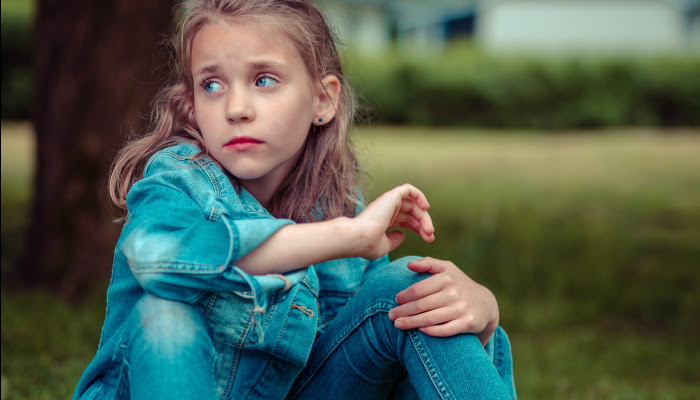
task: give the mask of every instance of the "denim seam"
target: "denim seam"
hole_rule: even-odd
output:
[[[240,353],[243,346],[251,323],[254,318],[254,311],[251,310],[244,329],[242,330],[237,343],[230,342],[226,341],[221,341],[224,343],[233,346],[233,355],[231,363],[229,367],[229,374],[224,392],[221,397],[228,397],[231,391],[235,377],[237,369],[238,361],[240,357]]]
[[[426,356],[428,352],[424,345],[418,330],[408,330],[407,332],[422,363],[432,382],[434,387],[439,394],[441,399],[446,399],[452,397],[447,389],[445,382],[442,380],[432,364],[429,357]]]
[[[207,179],[218,197],[223,197],[223,192],[220,180],[215,171],[213,171],[211,167],[212,161],[203,159],[194,159],[192,155],[184,156],[168,150],[164,150],[161,154],[182,161],[187,161],[189,165],[191,162],[198,167],[207,177]],[[211,221],[218,221],[220,214],[217,210],[216,205],[212,204],[208,219]]]
[[[230,341],[222,340],[222,344],[223,342],[232,346],[241,347],[241,348],[246,345],[255,344],[257,343],[257,338],[256,341],[247,342],[245,340],[250,329],[249,329],[255,317],[255,312],[251,309],[244,328],[241,333],[238,339],[237,343],[232,342]]]
[[[218,221],[220,213],[217,211],[216,204],[212,204],[211,209],[209,216],[209,220],[214,222]]]
[[[296,398],[303,388],[315,374],[321,366],[326,360],[337,348],[354,330],[358,328],[361,323],[368,318],[381,312],[387,312],[392,308],[396,306],[396,304],[388,301],[379,301],[367,308],[354,319],[336,336],[336,340],[329,345],[325,353],[323,353],[318,362],[314,365],[303,379],[299,379],[299,382],[303,382],[292,399]]]
[[[196,163],[205,174],[206,174],[218,197],[222,197],[222,193],[221,186],[219,180],[211,170],[208,165],[202,164],[196,161]]]
[[[137,273],[144,272],[148,273],[149,272],[190,272],[194,274],[217,274],[222,272],[227,268],[223,265],[176,261],[171,262],[155,261],[153,262],[133,262],[130,264],[132,269]],[[208,267],[208,269],[198,270],[190,268],[193,267]]]
[[[494,365],[498,370],[498,368],[501,364],[502,354],[502,347],[500,344],[501,339],[498,330],[495,331],[494,346]]]
[[[318,298],[320,293],[319,289],[313,286],[309,280],[308,276],[309,276],[308,270],[307,272],[301,280],[302,283],[313,293],[316,298]]]
[[[209,167],[212,161],[207,159],[195,159],[193,154],[187,155],[187,156],[179,154],[169,150],[165,150],[160,153],[180,161],[187,161],[188,164],[194,164],[207,176],[209,181],[217,195],[221,197],[221,188],[216,178],[213,174]]]
[[[255,383],[251,388],[245,398],[246,400],[249,399],[253,391],[263,378],[272,362],[278,348],[279,344],[287,325],[287,322],[291,313],[291,306],[288,311],[283,325],[276,343],[274,348],[268,359],[264,368],[258,379]],[[299,287],[297,287],[293,298],[290,303],[293,304],[296,299],[298,295]]]
[[[272,307],[270,308],[268,316],[263,326],[263,329],[266,329],[272,316],[278,305],[278,303],[273,303]]]
[[[132,369],[130,364],[126,358],[126,356],[123,361],[123,367],[121,368],[126,368],[126,372],[129,386],[129,391],[131,391],[131,387],[133,379],[132,379],[131,375]],[[117,395],[122,382],[120,378],[116,387]],[[120,372],[120,377],[121,375],[121,370]]]
[[[122,341],[124,334],[124,330],[123,328],[119,338],[120,339],[116,342],[118,343],[117,348],[112,356],[112,359],[111,359],[109,364],[105,371],[110,371],[112,366],[113,365],[120,347],[122,346]],[[94,391],[92,396],[91,399],[95,399],[97,394],[101,391],[104,385],[105,380],[101,378],[100,385],[95,391]],[[122,362],[124,362],[126,357],[122,357]]]
[[[205,317],[207,317],[208,318],[215,303],[218,298],[218,292],[215,292],[210,300],[206,310],[205,313]]]

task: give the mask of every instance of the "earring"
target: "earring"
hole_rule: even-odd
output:
[[[323,121],[322,117],[321,119],[320,117],[318,120],[319,123],[322,123]]]

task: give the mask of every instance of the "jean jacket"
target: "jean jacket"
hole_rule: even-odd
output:
[[[263,242],[280,228],[295,222],[272,217],[245,189],[234,187],[231,177],[207,156],[196,157],[201,150],[194,144],[182,143],[157,152],[147,163],[143,178],[133,185],[127,197],[128,215],[116,247],[111,280],[107,295],[107,309],[97,353],[82,375],[73,399],[92,399],[115,398],[122,364],[126,321],[135,304],[148,293],[167,299],[191,304],[202,311],[210,326],[217,353],[216,377],[220,397],[227,397],[248,381],[245,365],[273,366],[264,377],[275,390],[269,392],[269,398],[282,398],[305,364],[315,338],[372,272],[388,262],[387,256],[371,262],[360,258],[333,260],[284,274],[250,275],[235,266],[235,262]]]

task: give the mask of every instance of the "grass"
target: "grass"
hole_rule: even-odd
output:
[[[372,179],[371,197],[405,181],[413,182],[428,195],[437,231],[435,244],[426,245],[411,237],[393,256],[419,254],[452,260],[474,278],[492,289],[499,299],[502,323],[508,330],[514,350],[516,382],[520,399],[700,399],[700,330],[697,312],[700,308],[698,260],[700,256],[700,140],[697,130],[626,129],[598,132],[561,132],[545,135],[534,132],[502,132],[443,129],[378,127],[359,130],[358,146]],[[83,369],[94,353],[104,315],[104,287],[96,288],[93,300],[81,305],[68,304],[41,292],[2,291],[2,399],[67,399]],[[33,148],[28,124],[2,124],[2,269],[14,267],[18,247],[25,224]]]

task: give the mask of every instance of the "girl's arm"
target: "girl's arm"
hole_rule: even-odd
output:
[[[411,185],[405,184],[385,193],[370,204],[355,218],[336,218],[328,221],[290,225],[282,227],[259,246],[236,261],[235,265],[247,273],[256,275],[285,272],[332,259],[359,257],[374,259],[381,257],[397,247],[404,239],[404,234],[400,231],[386,231],[398,227],[410,230],[421,236],[427,242],[432,242],[434,238],[434,228],[428,212],[429,205],[423,193]]]
[[[406,184],[387,192],[372,203],[355,218],[337,218],[329,221],[284,226],[259,246],[237,261],[236,266],[251,274],[280,273],[331,259],[352,257],[379,258],[397,247],[404,239],[403,232],[386,230],[398,227],[408,229],[418,234],[427,242],[434,241],[434,227],[427,211],[429,205],[424,195],[417,188]],[[408,263],[408,268],[416,272],[428,272],[434,275],[398,293],[396,301],[399,305],[390,312],[389,317],[399,329],[417,328],[430,336],[450,336],[462,333],[475,333],[484,346],[498,325],[499,311],[495,297],[487,288],[475,282],[451,262],[427,258]]]

